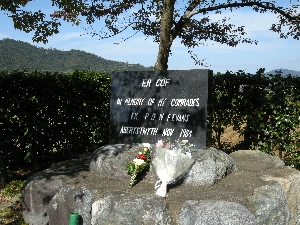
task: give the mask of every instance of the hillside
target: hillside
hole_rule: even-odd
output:
[[[60,72],[67,73],[77,68],[82,69],[89,69],[101,72],[108,73],[115,71],[139,71],[152,70],[153,68],[149,67],[145,67],[139,64],[129,64],[105,59],[94,54],[93,54],[78,50],[63,51],[51,48],[47,49],[34,46],[28,43],[11,39],[0,40],[0,70],[6,70],[10,71],[16,69],[22,69],[26,68],[30,71],[39,70],[43,71]]]
[[[279,68],[281,69],[276,69],[266,73],[267,74],[275,74],[281,72],[279,71],[283,72],[281,73],[284,77],[285,76],[289,74],[293,75],[294,76],[300,76],[300,71],[291,70],[285,69]]]

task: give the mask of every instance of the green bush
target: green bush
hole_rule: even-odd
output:
[[[72,158],[88,151],[92,151],[108,142],[109,124],[110,76],[91,71],[76,70],[68,75],[37,72],[29,73],[25,71],[0,72],[0,90],[1,94],[0,109],[0,152],[5,158],[8,167],[21,167],[24,163],[31,165],[48,165],[56,161]],[[279,73],[274,75],[265,75],[263,69],[259,69],[255,75],[247,74],[242,71],[234,73],[228,72],[210,77],[209,82],[208,121],[208,144],[224,150],[245,149],[259,149],[271,154],[277,151],[287,164],[300,169],[300,145],[299,141],[300,113],[300,77],[283,76]],[[221,143],[221,136],[229,125],[244,139],[236,147],[229,143]]]
[[[228,148],[245,149],[258,149],[266,152],[272,154],[279,151],[279,156],[287,162],[285,163],[300,169],[300,134],[297,130],[300,126],[300,78],[289,75],[284,77],[279,73],[274,75],[270,74],[268,75],[264,74],[264,70],[260,68],[255,75],[247,74],[242,71],[235,73],[228,72],[224,74],[219,73],[211,79],[209,86],[210,91],[210,95],[208,107],[208,117],[210,134],[214,133],[213,140],[209,143],[218,142],[217,147],[224,149]],[[221,142],[221,136],[225,129],[232,125],[234,129],[243,138],[243,142],[236,146]]]
[[[6,71],[2,71],[0,75],[0,84],[1,98],[0,109],[1,113],[0,118],[1,153],[6,157],[7,166],[21,166],[25,163],[36,164],[49,164],[55,161],[74,157],[85,152],[94,150],[98,147],[108,142],[109,114],[110,76],[91,71],[85,71],[77,70],[69,75],[44,73],[38,72],[28,73],[25,71],[13,71],[11,74]]]
[[[8,184],[4,188],[0,190],[0,194],[6,197],[12,198],[13,197],[18,194],[21,194],[22,189],[25,181],[23,180],[13,180]]]

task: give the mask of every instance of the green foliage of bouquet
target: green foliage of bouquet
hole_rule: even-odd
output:
[[[151,160],[150,150],[150,146],[146,146],[148,147],[144,147],[144,153],[140,152],[139,153],[137,157],[131,162],[127,164],[126,165],[126,170],[127,170],[129,175],[131,175],[129,186],[130,187],[132,187],[136,181],[136,179],[137,175],[149,169],[150,164]]]

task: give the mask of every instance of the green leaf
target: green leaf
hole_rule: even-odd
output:
[[[126,170],[127,170],[129,175],[133,174],[133,173],[135,169],[135,165],[132,161],[131,163],[126,164]]]

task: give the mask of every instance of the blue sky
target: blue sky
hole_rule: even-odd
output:
[[[193,50],[196,55],[201,59],[206,59],[205,61],[210,67],[196,66],[184,46],[180,44],[180,40],[175,40],[171,49],[173,54],[169,59],[169,70],[176,70],[200,69],[207,68],[211,69],[215,72],[220,72],[244,70],[245,72],[254,73],[260,68],[266,68],[267,71],[280,68],[300,71],[300,42],[291,38],[285,39],[280,39],[278,34],[273,33],[269,29],[272,23],[276,23],[276,15],[268,13],[261,14],[248,9],[242,9],[244,10],[226,11],[220,15],[211,15],[211,18],[216,20],[226,16],[231,18],[231,23],[238,25],[244,25],[247,33],[247,37],[258,41],[258,45],[252,44],[241,44],[234,48],[216,43],[206,41],[206,45]],[[137,63],[147,66],[153,66],[156,60],[158,49],[158,45],[142,35],[137,35],[124,42],[120,42],[124,38],[129,37],[132,33],[125,33],[112,38],[100,40],[96,37],[91,37],[91,35],[87,35],[83,29],[64,22],[60,29],[60,33],[49,38],[49,42],[45,45],[41,43],[33,43],[31,39],[32,35],[14,29],[12,20],[0,10],[0,39],[7,38],[24,41],[34,45],[46,48],[55,48],[61,50],[77,49],[92,53],[107,59],[124,62]],[[51,1],[39,0],[34,2],[30,2],[28,6],[33,10],[40,9],[48,14],[52,13],[55,9],[51,7]],[[296,0],[292,0],[292,3],[296,4]],[[286,4],[286,0],[283,0]],[[119,42],[119,44],[113,44]]]

